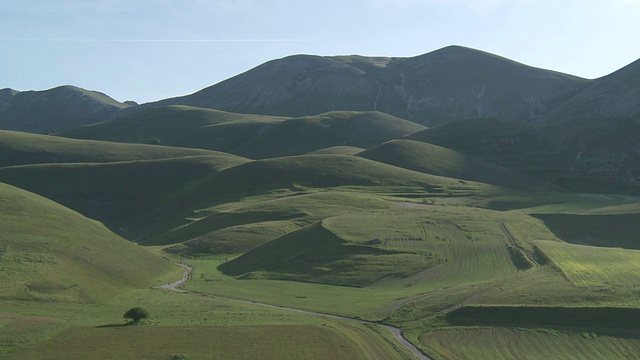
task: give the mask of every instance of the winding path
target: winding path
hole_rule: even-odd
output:
[[[500,221],[500,225],[501,229],[505,235],[506,235],[509,242],[512,246],[520,250],[524,253],[528,260],[536,266],[540,266],[540,265],[536,260],[533,252],[521,246],[517,243],[512,235],[508,230],[505,225],[505,221],[506,220],[502,219]]]
[[[343,320],[365,324],[373,324],[380,325],[389,330],[393,336],[399,343],[410,351],[418,358],[422,360],[432,360],[417,348],[404,337],[400,329],[392,326],[373,322],[335,315],[279,306],[247,300],[236,299],[228,297],[204,293],[183,290],[178,287],[188,281],[194,268],[181,263],[173,262],[175,264],[185,269],[181,279],[169,284],[154,287],[154,288],[165,289],[183,293],[189,293],[201,296],[213,298],[223,299],[239,303],[250,304],[258,306],[271,308],[288,311]]]

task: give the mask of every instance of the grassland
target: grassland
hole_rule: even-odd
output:
[[[298,358],[411,358],[383,327],[258,306],[254,302],[388,323],[401,328],[408,339],[435,358],[500,358],[540,351],[549,358],[568,356],[579,346],[600,358],[621,358],[637,349],[637,313],[640,290],[635,270],[640,261],[637,246],[638,199],[633,197],[573,194],[444,148],[409,140],[394,140],[353,155],[359,148],[325,143],[320,132],[317,143],[275,151],[305,152],[322,144],[330,147],[304,155],[254,160],[215,151],[77,140],[3,132],[0,137],[14,151],[0,167],[0,180],[53,199],[73,210],[8,185],[0,184],[0,280],[7,285],[0,292],[0,357],[43,358],[139,357],[141,353],[164,359],[182,354],[197,360],[213,353],[226,358],[283,358],[282,338],[287,338]],[[355,126],[354,113],[341,120],[318,117],[291,120],[254,118],[184,107],[174,107],[137,114],[139,123],[155,124],[160,132],[169,134],[177,118],[189,122],[195,130],[170,139],[186,141],[217,126],[246,126],[264,131],[287,123],[288,129]],[[195,268],[183,294],[149,288],[178,277],[180,270],[157,255],[187,263]],[[153,319],[136,326],[124,326],[121,315],[134,305],[150,309]],[[534,255],[531,268],[522,267],[516,254]],[[98,220],[139,245],[129,243],[85,215]],[[269,141],[262,139],[245,148],[256,152]],[[512,353],[495,350],[517,340]],[[559,345],[555,349],[540,350],[545,342]],[[472,346],[488,335],[487,346]],[[232,147],[232,138],[216,143]]]
[[[500,327],[486,328],[480,328],[457,328],[438,330],[424,334],[419,338],[422,343],[429,346],[434,351],[429,354],[435,359],[533,359],[573,359],[577,360],[588,359],[634,359],[640,351],[640,340],[636,331],[606,331],[600,333],[545,329],[507,328]]]

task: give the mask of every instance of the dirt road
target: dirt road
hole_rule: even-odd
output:
[[[366,324],[375,324],[383,326],[390,331],[393,336],[399,343],[410,351],[418,358],[422,360],[432,360],[407,340],[402,334],[401,330],[393,326],[375,323],[357,319],[335,315],[316,312],[267,304],[254,301],[237,299],[221,296],[197,292],[183,290],[178,287],[186,282],[190,278],[193,268],[183,264],[174,262],[174,264],[181,266],[185,269],[181,279],[172,283],[155,287],[156,288],[166,289],[183,293],[189,293],[201,296],[223,299],[239,303],[251,304],[253,305],[306,314],[355,322]]]

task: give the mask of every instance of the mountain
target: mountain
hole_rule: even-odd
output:
[[[428,126],[438,125],[460,119],[493,116],[530,121],[538,120],[548,112],[586,86],[590,81],[573,76],[527,66],[489,53],[458,46],[451,46],[413,58],[392,58],[349,56],[324,57],[305,55],[292,56],[268,62],[244,73],[190,95],[161,101],[147,106],[175,104],[214,108],[232,112],[292,116],[313,115],[335,110],[380,111]]]
[[[43,91],[30,91],[20,92],[9,89],[0,89],[0,129],[23,131],[37,133],[48,133],[97,122],[112,118],[118,114],[120,110],[129,106],[119,102],[99,92],[85,90],[74,86],[62,86]]]
[[[479,157],[490,162],[533,176],[573,191],[584,192],[628,194],[640,194],[640,123],[636,120],[609,117],[588,119],[578,117],[543,125],[533,126],[529,124],[496,119],[476,119],[456,122],[410,135],[409,139],[427,142]]]
[[[606,117],[627,118],[636,119],[640,118],[640,75],[640,59],[605,77],[596,79],[588,86],[566,101],[549,114],[549,118],[558,121],[565,119],[584,118],[592,119]]]

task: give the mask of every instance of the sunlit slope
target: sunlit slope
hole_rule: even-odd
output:
[[[365,150],[366,149],[356,147],[348,146],[334,146],[326,148],[317,150],[309,153],[311,154],[332,154],[351,155],[355,155]]]
[[[486,282],[513,274],[516,270],[507,248],[507,242],[499,227],[500,214],[494,211],[477,209],[450,209],[446,207],[419,205],[411,209],[392,209],[384,211],[362,211],[328,218],[290,233],[258,247],[242,256],[219,267],[228,274],[252,279],[269,278],[354,286],[365,286],[377,283],[381,286],[399,286],[438,287]],[[545,233],[535,229],[538,236]]]
[[[545,184],[534,178],[466,154],[435,145],[418,141],[408,140],[393,140],[366,150],[358,154],[358,156],[407,169],[435,175],[474,181],[517,189],[536,190],[558,190],[557,188]]]
[[[34,194],[0,183],[0,284],[0,298],[9,299],[78,302],[90,302],[112,297],[128,289],[153,286],[176,270],[168,262],[115,235],[102,225],[58,204]]]
[[[172,243],[189,239],[193,240],[169,249],[170,252],[188,256],[203,256],[223,253],[234,254],[245,252],[259,245],[300,227],[337,214],[359,211],[388,209],[395,206],[376,195],[347,191],[334,191],[328,190],[319,192],[308,190],[276,195],[258,196],[250,198],[244,198],[240,201],[226,203],[195,210],[188,223],[172,229],[153,239],[147,239],[143,242]]]
[[[248,141],[270,127],[287,118],[258,115],[237,114],[216,110],[185,106],[164,106],[139,112],[110,121],[74,129],[58,134],[65,137],[148,144],[159,143],[164,145],[227,151]]]
[[[608,248],[543,241],[539,241],[536,245],[562,272],[565,277],[577,286],[582,287],[598,286],[611,287],[625,287],[634,290],[636,294],[640,293],[640,278],[637,273],[640,265],[640,250],[635,250],[615,248]]]
[[[18,132],[0,130],[0,167],[4,166],[45,163],[91,162],[95,163],[155,159],[212,154],[207,150],[185,149],[158,146],[125,144],[100,141],[92,141],[69,139],[45,135],[40,135]]]
[[[298,155],[321,149],[337,146],[348,146],[368,148],[389,140],[399,138],[425,129],[424,126],[380,112],[370,112],[336,111],[319,115],[286,120],[268,129],[253,139],[233,150],[233,153],[252,158],[265,158],[294,155]]]
[[[80,164],[47,164],[6,167],[0,169],[0,181],[15,185],[54,200],[87,216],[98,219],[115,228],[123,228],[127,231],[133,230],[144,233],[163,226],[166,221],[173,221],[177,212],[194,200],[181,198],[181,193],[192,186],[197,181],[208,177],[224,168],[248,161],[236,156],[220,153],[217,155],[99,164],[92,163]],[[131,239],[138,238],[132,234]]]

